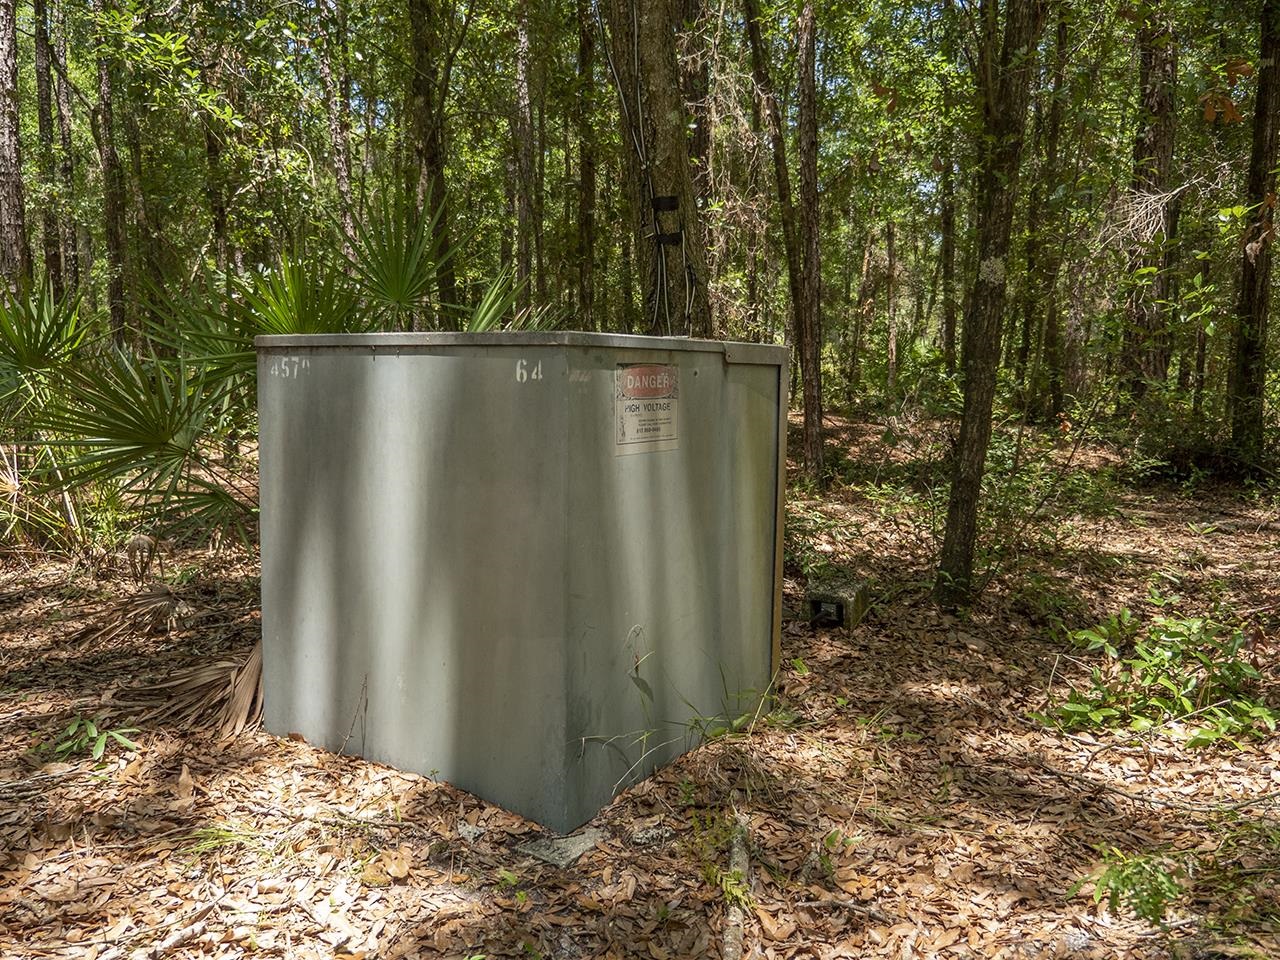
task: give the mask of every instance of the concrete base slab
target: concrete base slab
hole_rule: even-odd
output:
[[[552,837],[540,839],[523,844],[516,848],[520,852],[562,869],[568,867],[600,841],[607,837],[607,832],[600,828],[588,827],[579,833],[564,837]]]

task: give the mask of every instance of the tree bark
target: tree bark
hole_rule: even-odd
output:
[[[816,14],[814,0],[804,0],[799,21],[799,50],[798,161],[800,176],[800,228],[803,239],[802,258],[802,282],[803,302],[797,305],[796,332],[803,388],[804,410],[803,443],[806,471],[811,478],[821,480],[823,473],[823,403],[821,381],[821,272],[819,239],[821,231],[817,167],[818,141],[816,87]]]
[[[16,0],[0,0],[0,279],[10,291],[30,282],[32,274],[31,254],[26,231],[25,214],[25,199],[22,169],[20,134]]]
[[[413,136],[414,164],[416,168],[416,200],[421,216],[431,217],[434,212],[433,242],[437,255],[444,256],[452,247],[450,213],[446,186],[445,163],[444,101],[449,87],[452,60],[444,49],[445,19],[435,0],[408,0],[408,14],[413,58],[409,94],[411,108],[409,121]],[[440,306],[459,304],[454,261],[449,257],[436,271]]]
[[[545,83],[538,90],[534,99],[536,103],[537,135],[534,147],[534,177],[532,195],[535,265],[535,303],[548,304],[545,229],[545,167],[548,144],[546,124]]]
[[[54,90],[58,108],[58,122],[60,155],[58,169],[61,197],[69,200],[74,194],[74,155],[72,135],[72,113],[70,87],[67,75],[65,4],[64,0],[58,4],[56,17],[57,31],[51,53],[57,68]],[[73,209],[64,207],[61,223],[61,258],[67,286],[73,291],[79,288],[79,272],[78,225]]]
[[[64,294],[61,242],[55,199],[58,195],[53,147],[53,127],[51,65],[52,56],[49,29],[47,0],[33,0],[33,13],[35,40],[35,69],[39,150],[38,163],[43,198],[41,205],[41,236],[45,271],[53,297],[60,300]]]
[[[1065,97],[1066,68],[1069,55],[1069,26],[1065,6],[1060,6],[1055,30],[1053,74],[1045,139],[1045,173],[1041,179],[1048,184],[1051,194],[1047,206],[1047,217],[1053,225],[1045,252],[1033,281],[1036,296],[1044,302],[1043,341],[1044,385],[1048,400],[1045,411],[1052,420],[1058,418],[1064,410],[1064,362],[1060,313],[1057,290],[1066,233],[1062,220],[1066,215],[1065,203],[1059,198],[1057,188],[1061,179],[1060,146]]]
[[[535,180],[532,106],[529,75],[529,56],[528,0],[521,0],[518,13],[515,58],[515,96],[510,127],[514,159],[516,195],[516,234],[515,277],[518,288],[517,306],[522,312],[530,308],[532,295],[532,278],[534,247],[534,200]]]
[[[1026,282],[1022,285],[1021,312],[1017,344],[1014,356],[1014,377],[1018,400],[1025,410],[1030,404],[1030,392],[1027,388],[1027,369],[1035,343],[1042,293],[1037,287],[1035,281],[1042,273],[1041,253],[1044,242],[1041,231],[1049,228],[1040,215],[1045,202],[1045,185],[1048,168],[1047,158],[1040,166],[1031,188],[1027,207],[1025,244],[1024,249]],[[1030,153],[1033,159],[1039,155],[1044,139],[1044,113],[1037,98],[1032,105],[1032,132]]]
[[[680,58],[682,94],[690,112],[689,153],[695,195],[702,207],[710,199],[711,187],[709,174],[712,128],[709,115],[710,71],[710,53],[700,41],[700,31],[707,13],[706,0],[680,0],[680,20],[689,30],[683,39],[683,54]]]
[[[650,260],[645,292],[647,323],[651,333],[708,336],[711,328],[707,284],[708,275],[705,237],[692,180],[688,140],[688,117],[681,89],[675,39],[677,16],[675,0],[608,0],[602,4],[609,24],[609,58],[619,95],[622,140],[637,261]]]
[[[943,162],[940,191],[940,210],[942,293],[942,342],[944,365],[947,374],[954,373],[956,362],[956,323],[957,317],[955,263],[955,219],[954,164],[949,151]]]
[[[999,41],[999,0],[981,0],[980,13],[983,37],[975,79],[982,111],[982,150],[977,181],[978,207],[977,270],[966,304],[962,344],[963,412],[952,471],[947,520],[934,594],[945,604],[963,602],[971,596],[979,498],[992,427],[992,413],[1007,281],[1007,265],[1036,39],[1042,14],[1038,0],[1007,0],[1002,37]]]
[[[124,342],[126,330],[125,273],[125,190],[123,173],[115,146],[114,95],[112,72],[114,58],[107,37],[98,35],[97,71],[98,101],[94,112],[93,125],[102,170],[104,229],[107,253],[109,322],[113,337],[120,345]],[[113,0],[95,0],[95,9],[100,15],[105,14]]]
[[[638,325],[635,318],[636,292],[635,244],[636,234],[633,229],[622,229],[620,245],[621,299],[619,313],[619,320],[622,331],[626,333],[634,333]],[[625,207],[626,202],[625,197],[620,199],[620,207]],[[618,173],[622,174],[626,167],[624,162]],[[623,152],[625,156],[628,152],[624,145]],[[618,222],[623,222],[621,215]],[[634,214],[630,219],[635,220]]]
[[[145,172],[144,142],[137,114],[137,104],[143,99],[140,84],[126,84],[123,107],[120,113],[125,150],[132,176],[124,179],[133,211],[135,249],[144,268],[149,282],[157,289],[163,284],[165,270],[162,263],[162,230],[148,196],[148,188],[152,181]]]
[[[222,160],[223,144],[212,118],[206,114],[201,121],[204,140],[206,168],[205,194],[209,207],[214,245],[214,257],[217,270],[223,274],[226,295],[230,298],[232,291],[232,278],[229,252],[227,193]],[[202,83],[214,84],[219,75],[224,49],[220,42],[209,46],[203,58],[206,64],[215,65],[212,76],[207,66],[201,66],[199,75]],[[207,41],[207,35],[202,35],[201,39]]]
[[[575,118],[578,143],[578,190],[577,231],[575,248],[576,266],[578,322],[585,329],[601,329],[595,313],[595,263],[596,171],[594,124],[594,78],[595,32],[589,0],[577,0],[578,42],[577,70],[579,86]]]
[[[898,368],[898,336],[895,297],[897,265],[896,240],[893,220],[888,220],[885,226],[887,261],[885,289],[885,304],[887,328],[886,357],[886,379],[885,384],[886,394],[891,398],[896,391]]]
[[[1175,142],[1177,50],[1171,12],[1166,4],[1157,2],[1147,9],[1137,32],[1141,118],[1134,140],[1131,193],[1139,206],[1157,206],[1158,229],[1154,238],[1135,243],[1130,253],[1129,270],[1133,283],[1128,299],[1122,364],[1127,392],[1132,399],[1141,399],[1149,383],[1166,379],[1168,363],[1168,332],[1165,328],[1163,304],[1168,300],[1168,276],[1163,267],[1163,248],[1171,233],[1169,195]]]
[[[792,339],[800,359],[805,421],[803,445],[806,474],[813,479],[820,477],[822,465],[822,418],[817,336],[816,297],[811,306],[809,296],[813,289],[805,272],[809,264],[808,241],[803,242],[793,203],[781,114],[768,64],[769,60],[764,43],[758,0],[744,0],[744,11],[753,72],[772,155],[792,305]],[[808,100],[806,120],[813,123],[812,142],[816,159],[816,115],[814,83],[815,58],[807,48],[815,42],[812,5],[807,1],[801,15],[800,96],[802,105]],[[803,148],[811,133],[807,124],[802,120],[799,139]],[[807,205],[806,186],[802,181],[802,205]],[[816,208],[816,162],[815,158],[813,201]],[[806,361],[812,373],[806,377]]]
[[[758,0],[744,0],[745,19],[757,96],[762,103],[764,124],[771,149],[784,247],[787,260],[789,287],[794,315],[795,305],[802,301],[802,265],[781,116],[770,72],[768,54],[764,47]],[[792,338],[794,343],[795,319],[793,315]]]
[[[1280,0],[1264,0],[1261,13],[1260,60],[1246,201],[1251,211],[1241,263],[1228,391],[1228,409],[1231,426],[1231,443],[1235,456],[1245,465],[1257,465],[1264,453],[1264,398],[1271,255],[1275,233],[1274,202],[1276,188],[1277,136],[1280,123]]]
[[[846,385],[846,398],[850,407],[855,403],[860,384],[861,368],[861,345],[864,329],[870,322],[874,309],[874,303],[878,285],[873,263],[875,232],[874,227],[870,227],[867,232],[861,264],[859,287],[853,309],[854,323],[847,360]]]
[[[341,0],[334,6],[330,0],[322,0],[316,10],[320,25],[320,41],[317,62],[325,104],[334,173],[339,205],[339,221],[342,232],[344,253],[351,257],[355,237],[354,206],[351,186],[350,137],[350,106],[346,91],[345,49],[346,45],[345,20],[341,10]],[[334,79],[334,51],[338,51],[339,79]]]

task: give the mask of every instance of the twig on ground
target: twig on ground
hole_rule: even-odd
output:
[[[210,903],[201,908],[192,922],[176,930],[163,940],[154,945],[149,951],[148,956],[156,960],[166,955],[175,948],[203,935],[207,928],[207,924],[204,919],[216,904]]]
[[[870,906],[848,898],[831,898],[805,901],[796,904],[796,908],[843,908],[866,916],[877,923],[884,924],[891,924],[893,920],[882,912]]]
[[[742,960],[744,949],[744,927],[745,911],[741,904],[734,902],[728,908],[721,954],[723,960]],[[747,822],[741,815],[736,817],[730,843],[730,873],[741,881],[744,889],[749,889],[748,877],[749,865],[747,849]]]

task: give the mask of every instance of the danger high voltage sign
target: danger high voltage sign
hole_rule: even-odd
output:
[[[619,364],[615,371],[615,396],[616,450],[618,454],[676,449],[678,445],[678,368],[672,365],[648,364]]]

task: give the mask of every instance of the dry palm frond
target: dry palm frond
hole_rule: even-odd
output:
[[[115,641],[130,636],[171,631],[189,611],[187,606],[168,584],[154,582],[136,594],[104,608],[105,619],[96,618],[96,621],[78,631],[72,638],[72,644],[82,649],[100,643]]]
[[[188,725],[215,725],[220,737],[234,736],[258,723],[262,709],[261,674],[262,646],[260,640],[244,659],[223,659],[207,663],[200,663],[178,671],[164,681],[123,691],[119,699],[122,706],[142,711],[134,714],[136,721],[170,721]]]

